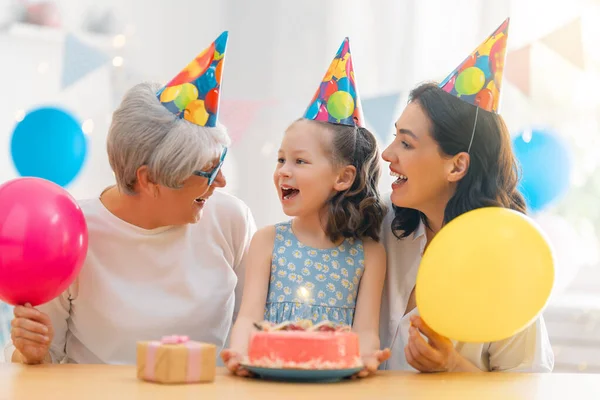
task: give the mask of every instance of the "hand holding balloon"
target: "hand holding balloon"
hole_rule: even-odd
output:
[[[460,356],[455,349],[451,340],[435,332],[418,316],[413,316],[411,319],[411,325],[409,329],[409,340],[404,350],[407,362],[414,368],[421,372],[452,372],[455,368],[458,362]],[[425,335],[430,340],[426,341],[421,335]]]
[[[14,318],[11,323],[11,339],[17,351],[13,356],[13,361],[20,362],[27,364],[38,364],[46,361],[50,361],[49,348],[54,336],[54,332],[50,318],[45,314],[33,308],[29,303],[24,306],[16,306],[14,309]]]

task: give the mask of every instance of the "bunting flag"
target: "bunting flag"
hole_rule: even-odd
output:
[[[117,108],[120,104],[125,94],[130,88],[139,83],[150,79],[138,70],[125,65],[118,68],[110,68],[110,75],[112,94],[112,109]]]
[[[521,92],[527,96],[529,96],[531,92],[531,52],[532,46],[528,45],[520,49],[508,53],[507,58],[507,63],[505,67],[505,75],[506,79],[518,88]]]
[[[95,48],[84,43],[71,34],[67,34],[65,39],[63,61],[62,79],[61,86],[63,90],[75,83],[90,73],[99,68],[109,61],[109,56],[102,51]]]
[[[582,36],[581,18],[578,18],[573,21],[565,25],[542,38],[540,41],[548,47],[560,55],[575,66],[581,69],[585,69],[584,58],[584,54]]]
[[[243,138],[261,110],[273,102],[270,100],[243,100],[235,99],[227,100],[223,99],[220,108],[220,113],[219,118],[221,122],[225,127],[231,139],[231,145],[233,146],[240,142]]]
[[[402,93],[393,93],[380,96],[362,99],[362,106],[366,121],[372,128],[373,132],[383,143],[387,142],[389,135],[393,130],[395,114],[398,103]]]

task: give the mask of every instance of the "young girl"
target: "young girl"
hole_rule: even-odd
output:
[[[378,335],[380,304],[386,268],[385,252],[379,241],[380,228],[385,211],[377,189],[380,172],[376,139],[367,129],[361,127],[362,117],[355,90],[348,43],[346,38],[324,79],[328,81],[335,79],[337,90],[330,95],[319,89],[304,118],[295,121],[286,131],[279,152],[273,180],[284,211],[292,220],[261,229],[253,236],[248,255],[248,267],[240,312],[231,334],[231,346],[221,354],[230,371],[247,376],[239,364],[247,352],[247,343],[255,323],[264,320],[274,323],[309,319],[316,323],[325,320],[350,326],[358,334],[365,367],[359,377],[372,372],[390,355],[387,350],[381,351]],[[351,99],[348,109],[320,106],[340,97]]]

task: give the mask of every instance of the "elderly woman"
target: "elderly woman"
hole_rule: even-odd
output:
[[[159,338],[171,334],[182,334],[196,340],[214,343],[220,348],[224,345],[240,301],[243,283],[245,254],[256,226],[249,210],[238,198],[215,190],[226,186],[226,181],[220,169],[226,154],[227,136],[223,128],[202,125],[192,118],[182,118],[169,109],[158,85],[144,83],[131,88],[114,114],[108,137],[107,151],[117,184],[104,190],[99,197],[80,202],[89,228],[89,249],[85,263],[76,281],[59,297],[34,309],[28,305],[15,307],[12,325],[12,341],[5,349],[5,359],[29,364],[53,362],[135,364],[136,341]]]

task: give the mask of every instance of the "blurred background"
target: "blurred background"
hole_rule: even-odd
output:
[[[133,0],[0,0],[0,76],[4,93],[0,96],[0,184],[23,175],[39,174],[60,184],[78,199],[96,196],[114,180],[106,156],[105,142],[111,114],[128,88],[144,79],[166,83],[224,30],[230,33],[223,74],[220,120],[228,127],[233,143],[223,170],[229,180],[226,190],[244,200],[251,207],[259,227],[284,219],[271,180],[281,135],[290,122],[302,115],[344,37],[349,36],[357,82],[368,127],[376,134],[382,147],[390,143],[394,122],[405,105],[408,91],[424,80],[441,80],[457,66],[507,18],[511,18],[500,112],[511,130],[514,148],[523,169],[521,188],[527,198],[531,214],[548,235],[557,253],[557,283],[545,316],[556,358],[555,372],[600,372],[600,260],[598,256],[600,219],[600,1],[487,0],[309,0],[297,1],[253,0],[181,0],[177,2]],[[9,338],[10,307],[0,303],[0,345]],[[382,192],[388,192],[392,180],[385,171],[381,184]],[[41,155],[35,142],[49,144]],[[43,118],[35,111],[41,107],[47,108]]]

